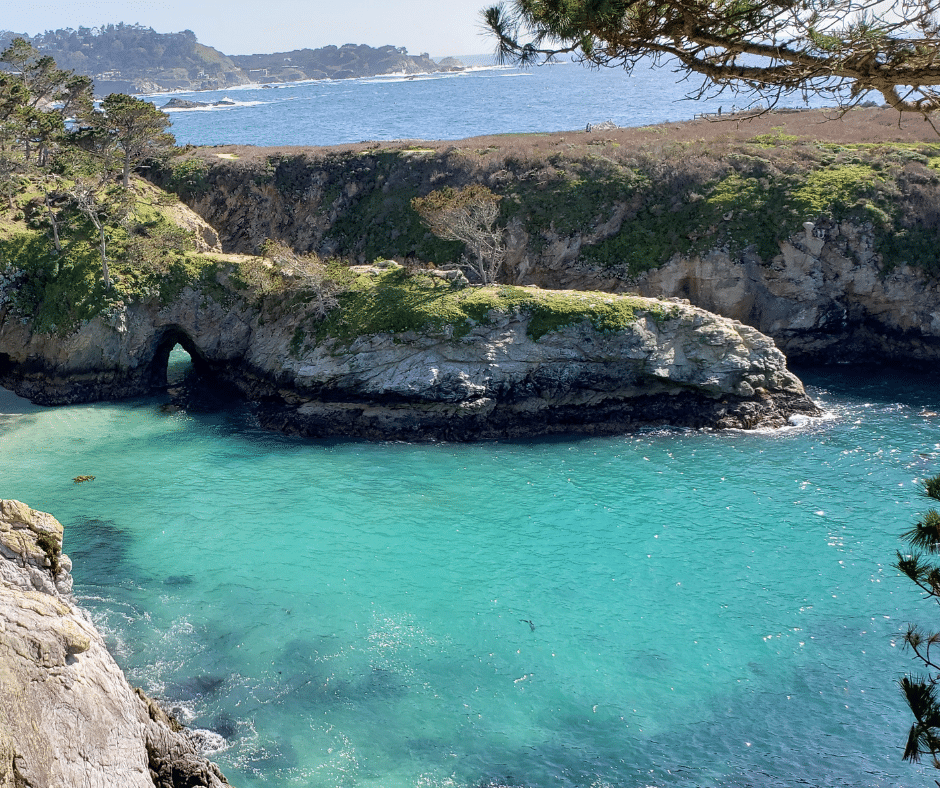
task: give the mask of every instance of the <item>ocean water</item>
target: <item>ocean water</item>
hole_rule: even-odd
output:
[[[504,785],[585,788],[838,786],[895,788],[927,784],[930,770],[902,763],[901,751],[910,719],[894,681],[914,664],[898,643],[908,620],[931,624],[935,611],[891,566],[899,535],[926,506],[916,483],[940,470],[937,379],[905,373],[843,368],[802,373],[827,415],[801,427],[759,433],[660,431],[614,437],[433,445],[304,440],[261,431],[241,406],[206,413],[166,408],[166,396],[41,410],[5,392],[0,402],[1,493],[54,513],[65,525],[65,548],[75,562],[76,590],[132,682],[170,705],[198,730],[234,786],[384,788]],[[182,375],[188,357],[176,350],[171,373]]]
[[[695,79],[685,80],[671,68],[637,68],[632,74],[616,69],[591,70],[570,61],[531,69],[477,65],[463,72],[406,76],[397,75],[334,81],[326,80],[281,84],[265,89],[259,84],[219,91],[190,92],[153,95],[148,98],[161,108],[172,96],[210,104],[225,99],[235,104],[184,110],[167,110],[173,122],[172,130],[180,144],[327,145],[370,140],[423,139],[460,139],[478,135],[583,130],[587,124],[611,120],[619,126],[639,126],[668,121],[689,120],[699,114],[747,106],[748,99],[727,94],[700,101],[689,101],[685,97],[701,84]],[[795,94],[782,100],[781,106],[823,106],[820,100]],[[484,58],[467,58],[468,63],[488,61]]]

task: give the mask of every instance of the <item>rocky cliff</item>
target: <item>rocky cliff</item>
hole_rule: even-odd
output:
[[[52,516],[32,509],[18,501],[0,500],[0,788],[47,788],[73,786],[96,788],[221,788],[228,783],[216,766],[198,755],[186,732],[141,692],[130,687],[86,613],[76,606],[71,596],[71,561],[61,552],[63,528]]]
[[[860,227],[851,222],[816,224],[779,241],[779,252],[765,262],[753,253],[733,254],[726,247],[688,256],[676,255],[662,266],[637,276],[625,271],[591,265],[572,265],[566,254],[542,255],[536,262],[524,258],[511,274],[516,281],[568,287],[639,293],[649,296],[686,298],[704,308],[753,326],[771,337],[791,361],[856,363],[873,361],[922,362],[940,360],[940,281],[922,268],[904,264],[885,271],[879,255],[875,252],[876,238],[871,225]]]
[[[259,299],[248,297],[224,277],[211,288],[187,288],[169,304],[146,298],[89,322],[67,337],[40,334],[8,311],[0,313],[0,383],[39,403],[54,404],[144,394],[165,381],[167,356],[177,342],[188,351],[202,374],[234,385],[255,402],[262,424],[310,436],[349,435],[382,439],[482,439],[570,432],[613,433],[651,424],[697,427],[752,427],[783,424],[791,414],[817,412],[772,341],[751,328],[685,304],[594,293],[548,293],[527,287],[462,288],[448,279],[391,267],[355,269],[327,317],[315,314],[315,298],[302,288]]]
[[[693,304],[757,327],[795,359],[826,363],[877,360],[915,363],[940,357],[940,325],[937,286],[940,263],[940,149],[931,128],[878,109],[863,109],[835,122],[816,112],[774,114],[734,124],[700,122],[643,129],[531,136],[479,138],[446,143],[394,144],[306,150],[232,149],[198,151],[191,164],[201,172],[198,189],[182,184],[185,199],[218,230],[224,249],[251,253],[265,238],[275,238],[295,248],[362,263],[382,257],[446,265],[458,262],[462,246],[433,237],[412,208],[411,199],[435,190],[480,184],[499,196],[508,252],[502,282],[560,289],[584,289],[690,299]]]

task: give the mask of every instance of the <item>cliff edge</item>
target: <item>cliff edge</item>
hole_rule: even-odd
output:
[[[12,500],[0,500],[0,788],[83,786],[87,788],[220,788],[229,784],[216,766],[199,755],[183,730],[150,699],[130,686],[86,613],[76,606],[71,596],[71,561],[61,552],[63,528],[54,517]]]
[[[327,148],[205,148],[158,177],[218,230],[223,250],[248,253],[270,238],[297,251],[362,263],[384,258],[444,266],[461,258],[462,244],[433,236],[414,208],[412,198],[474,186],[498,197],[507,250],[500,281],[552,289],[593,290],[688,299],[695,305],[745,323],[772,337],[791,361],[832,364],[880,361],[920,365],[940,360],[940,147],[930,125],[879,108],[859,108],[835,120],[826,111],[780,112],[719,122],[704,120],[632,129],[482,137],[463,140],[357,144]]]

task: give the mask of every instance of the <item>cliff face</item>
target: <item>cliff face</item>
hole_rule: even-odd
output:
[[[875,249],[875,234],[870,225],[860,227],[850,222],[813,226],[780,241],[779,252],[766,263],[754,254],[731,255],[726,247],[687,257],[676,255],[664,265],[635,277],[622,270],[572,262],[569,246],[553,246],[539,256],[529,256],[523,246],[516,246],[516,265],[508,274],[518,283],[639,293],[652,297],[680,297],[716,313],[745,323],[772,337],[790,360],[826,363],[886,360],[910,363],[940,359],[940,282],[921,268],[903,264],[885,273]]]
[[[71,562],[61,551],[63,528],[54,518],[16,501],[0,500],[0,788],[23,788],[27,786],[84,786],[91,788],[219,788],[228,784],[216,766],[199,756],[187,736],[147,697],[131,688],[87,615],[71,599]]]
[[[471,288],[455,291],[448,281],[421,276],[419,285],[400,268],[390,271],[359,270],[358,291],[347,295],[325,324],[312,321],[308,312],[285,307],[291,299],[250,300],[231,290],[226,297],[188,287],[173,303],[137,302],[111,318],[97,318],[66,338],[33,334],[29,326],[8,313],[0,322],[0,383],[39,403],[55,404],[142,394],[165,381],[167,355],[177,342],[190,352],[198,370],[232,384],[256,403],[263,424],[303,435],[350,435],[382,439],[481,439],[568,432],[613,433],[651,424],[703,427],[751,427],[783,424],[791,414],[817,412],[771,341],[753,329],[681,303],[583,293],[547,294],[528,288]],[[445,304],[474,315],[407,327],[408,314],[351,326],[345,322],[384,297],[391,303]]]
[[[411,207],[411,199],[439,189],[481,184],[499,197],[508,246],[501,281],[557,289],[583,289],[689,299],[693,304],[759,328],[795,359],[827,363],[882,360],[917,363],[940,355],[937,278],[940,262],[940,149],[927,131],[882,111],[865,109],[839,122],[827,122],[815,112],[777,115],[738,126],[702,123],[644,129],[507,138],[480,138],[448,143],[364,145],[325,150],[224,150],[239,161],[218,159],[216,150],[196,153],[202,172],[202,189],[185,196],[192,207],[218,229],[223,249],[249,253],[268,237],[298,249],[363,263],[382,257],[446,265],[459,261],[462,247],[433,237]]]

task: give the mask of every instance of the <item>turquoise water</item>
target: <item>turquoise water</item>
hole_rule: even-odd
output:
[[[845,370],[804,375],[829,415],[805,427],[760,434],[659,432],[621,437],[462,445],[307,441],[260,431],[238,407],[214,413],[172,412],[160,398],[39,410],[6,393],[0,404],[0,494],[52,512],[64,523],[79,599],[90,610],[131,681],[175,707],[193,727],[217,731],[215,758],[236,786],[574,786],[916,786],[928,776],[899,758],[909,718],[893,682],[913,664],[897,643],[909,619],[930,623],[931,610],[890,566],[899,534],[924,506],[914,482],[939,470],[940,429],[934,379]],[[79,474],[94,474],[96,480],[75,485]]]

